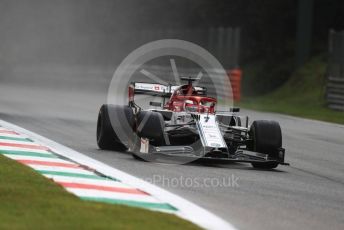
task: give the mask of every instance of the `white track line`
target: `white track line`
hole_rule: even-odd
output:
[[[12,134],[4,133],[0,133],[0,137],[5,137],[20,138],[28,138],[28,137],[23,135],[17,134]]]
[[[169,203],[179,210],[175,215],[188,220],[206,229],[225,229],[232,230],[236,229],[235,227],[212,213],[189,201],[150,183],[107,165],[91,158],[74,150],[28,130],[2,120],[0,120],[0,125],[7,128],[17,131],[26,135],[38,143],[45,145],[51,148],[51,150],[60,155],[68,158],[80,164],[85,165],[107,176],[120,179],[122,182],[137,188],[150,194],[159,200]]]
[[[109,180],[103,179],[99,179],[85,178],[81,178],[65,176],[61,176],[45,174],[43,175],[51,179],[52,179],[57,182],[77,183],[84,184],[89,184],[101,186],[110,186],[122,188],[128,188],[132,189],[134,187],[123,184],[123,183],[108,179]]]
[[[72,164],[72,162],[61,159],[56,157],[56,158],[39,157],[31,156],[16,155],[8,154],[1,154],[7,157],[17,161],[24,160],[29,160],[40,161],[56,163],[61,163]],[[53,155],[51,156],[56,156],[54,155]]]
[[[35,149],[31,149],[20,147],[14,147],[4,146],[0,146],[0,150],[7,151],[20,151],[34,153],[38,153],[50,155],[53,154],[53,153],[46,150]]]
[[[38,171],[53,171],[69,173],[75,173],[87,175],[96,175],[96,174],[90,171],[82,169],[83,168],[69,168],[57,166],[48,166],[38,165],[34,165],[26,164],[30,167]]]
[[[0,139],[0,143],[5,143],[18,144],[22,144],[34,146],[41,146],[36,143],[23,140],[12,140],[4,139]]]
[[[122,200],[126,200],[140,202],[146,202],[158,204],[161,204],[161,201],[156,199],[156,198],[149,195],[141,194],[132,194],[117,192],[107,191],[103,191],[95,189],[85,189],[73,188],[65,187],[65,189],[74,194],[81,197],[85,197],[104,198]]]

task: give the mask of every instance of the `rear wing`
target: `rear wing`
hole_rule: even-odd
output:
[[[179,85],[165,85],[157,83],[153,83],[135,82],[131,82],[129,86],[128,92],[129,100],[129,104],[133,103],[134,105],[134,98],[135,94],[143,94],[162,97],[163,99],[163,104],[165,104],[165,98],[171,96],[175,90],[176,90],[181,86]],[[206,91],[207,91],[205,87],[194,87],[197,93],[197,95],[206,95]]]
[[[134,92],[134,94],[146,94],[160,96],[169,96],[166,94],[170,94],[172,93],[171,86],[161,85],[163,84],[147,83],[131,83],[131,87],[133,88]]]
[[[155,96],[168,97],[177,89],[181,86],[179,85],[166,85],[155,83],[148,83],[134,82],[129,85],[129,97],[133,96],[136,94],[146,94]],[[201,95],[206,95],[206,88],[204,87],[194,87],[198,94]]]

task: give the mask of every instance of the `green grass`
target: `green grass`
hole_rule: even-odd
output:
[[[136,208],[119,205],[114,205],[88,201],[83,201],[67,192],[61,187],[29,168],[5,157],[0,155],[0,229],[198,229],[198,227],[191,223],[173,215]]]
[[[256,110],[280,113],[307,118],[343,124],[344,124],[344,112],[332,110],[326,107],[325,92],[325,82],[326,62],[325,58],[321,56],[317,56],[312,59],[302,67],[298,69],[284,85],[273,92],[263,96],[257,97],[244,97],[241,103],[239,103],[240,107]]]

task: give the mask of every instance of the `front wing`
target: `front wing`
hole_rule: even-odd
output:
[[[224,164],[237,162],[248,163],[277,163],[283,165],[290,165],[284,162],[284,156],[285,150],[281,148],[278,155],[278,158],[274,159],[269,159],[267,154],[263,154],[250,151],[246,150],[239,150],[234,154],[225,155],[214,152],[209,152],[205,155],[198,156],[192,151],[192,147],[188,146],[163,146],[159,147],[152,147],[148,153],[134,152],[132,153],[134,157],[146,161],[166,163],[195,163],[218,164]]]

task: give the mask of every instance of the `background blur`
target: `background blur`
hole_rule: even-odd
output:
[[[184,39],[203,46],[222,62],[225,68],[229,69],[240,66],[243,70],[243,92],[246,97],[266,94],[280,87],[290,79],[295,71],[314,57],[318,57],[322,64],[327,65],[329,48],[329,29],[338,31],[344,28],[344,2],[340,0],[294,0],[286,1],[264,0],[244,0],[240,1],[228,0],[125,0],[61,0],[57,1],[37,0],[0,0],[0,79],[19,79],[26,83],[38,83],[44,79],[48,79],[56,85],[60,79],[73,81],[73,75],[85,76],[85,81],[91,77],[106,82],[121,60],[133,50],[144,43],[158,39],[169,38]]]

